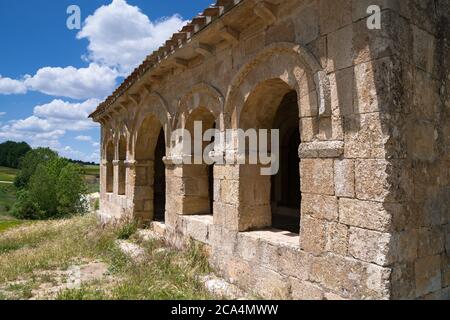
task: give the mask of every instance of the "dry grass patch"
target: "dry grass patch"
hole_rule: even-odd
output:
[[[16,227],[0,234],[0,299],[163,299],[205,299],[212,298],[204,289],[197,276],[209,271],[208,264],[199,247],[193,246],[188,252],[179,252],[171,250],[158,240],[144,244],[145,258],[138,262],[131,261],[117,248],[116,239],[130,237],[136,226],[124,224],[114,227],[100,227],[94,214],[62,220],[37,222],[33,224]],[[86,276],[85,270],[96,264],[104,264],[108,269],[95,277]],[[81,270],[81,276],[84,280],[74,286],[70,284],[74,269]]]

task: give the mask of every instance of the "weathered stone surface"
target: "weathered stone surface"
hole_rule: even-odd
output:
[[[390,298],[389,287],[390,269],[358,261],[354,259],[348,258],[333,254],[329,254],[325,256],[316,258],[312,262],[310,279],[335,292],[344,297],[351,297],[355,299],[386,299]]]
[[[261,267],[254,270],[254,276],[256,276],[255,292],[261,295],[270,299],[286,299],[289,297],[290,287],[288,279],[271,270]]]
[[[320,159],[303,159],[300,163],[301,187],[302,192],[314,194],[334,195],[334,185],[333,160],[331,159],[324,160]]]
[[[349,230],[348,226],[338,223],[327,223],[327,232],[326,251],[339,254],[346,256],[348,252],[349,236]]]
[[[178,33],[134,72],[115,93],[92,114],[93,118],[102,124],[100,215],[102,222],[134,218],[145,223],[164,218],[164,240],[178,248],[185,248],[190,238],[203,243],[213,266],[228,281],[265,298],[324,299],[427,299],[449,297],[450,209],[450,131],[449,120],[450,100],[450,46],[445,38],[450,9],[448,1],[349,0],[271,1],[243,1],[230,12],[231,5],[220,9],[213,7]],[[214,170],[206,164],[175,163],[179,159],[190,159],[189,151],[181,152],[182,141],[188,142],[188,134],[171,142],[171,136],[175,129],[192,129],[193,121],[202,121],[203,129],[215,127],[223,134],[230,129],[280,129],[280,149],[288,161],[281,160],[280,174],[274,178],[260,175],[261,165],[235,164],[240,157],[233,142],[216,140]],[[368,30],[369,5],[381,5],[381,29]],[[299,160],[300,176],[292,169]],[[298,130],[300,134],[300,146],[294,134]],[[298,199],[296,194],[299,180],[301,193]],[[300,234],[295,234],[282,229],[299,230]],[[222,156],[230,163],[220,163]],[[212,12],[221,14],[210,19]]]
[[[427,228],[422,228],[418,230],[418,256],[420,257],[433,256],[444,252],[445,250],[444,234],[442,228],[438,227],[434,227],[429,229]]]
[[[423,258],[417,260],[415,264],[415,273],[416,293],[416,297],[420,297],[425,295],[436,291],[440,289],[442,284],[441,263],[441,257],[438,255],[434,256],[430,256]]]
[[[391,242],[391,235],[388,233],[381,233],[381,232],[351,227],[349,231],[349,241],[348,250],[350,255],[360,260],[367,262],[374,263],[381,266],[387,266],[392,262],[392,258],[390,250]]]
[[[301,159],[328,158],[337,158],[343,154],[344,148],[344,143],[341,141],[321,141],[323,142],[315,141],[317,142],[305,143],[300,145],[299,155]]]
[[[344,197],[353,198],[355,195],[355,181],[354,160],[335,160],[334,165],[334,170],[335,190],[336,196],[340,197]]]
[[[295,300],[324,300],[324,293],[322,289],[316,285],[307,281],[299,280],[295,278],[290,278],[291,287],[292,293],[292,298]]]
[[[338,218],[338,201],[336,197],[332,196],[328,196],[309,194],[303,194],[302,196],[301,209],[302,215],[310,215],[318,219],[322,219],[330,221],[336,221]]]
[[[344,69],[352,66],[353,62],[353,28],[351,24],[328,35],[328,56],[327,71],[331,72],[334,71]]]
[[[386,210],[385,206],[381,203],[368,201],[364,201],[353,199],[341,198],[339,201],[339,221],[344,224],[357,227],[371,229],[381,231],[388,231],[391,229],[392,221],[391,213]]]
[[[300,237],[300,248],[305,251],[315,254],[320,254],[325,251],[326,239],[326,224],[324,220],[315,219],[308,216],[304,216],[302,220],[301,226]]]

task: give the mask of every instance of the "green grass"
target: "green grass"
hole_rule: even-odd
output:
[[[0,216],[9,215],[10,210],[13,206],[16,199],[16,188],[11,184],[4,184],[0,183]]]
[[[66,270],[71,266],[94,261],[102,261],[108,265],[110,276],[106,279],[85,283],[78,289],[60,291],[54,298],[64,300],[120,300],[193,299],[208,299],[213,298],[206,292],[201,283],[197,280],[197,276],[210,270],[200,247],[196,246],[185,252],[179,252],[166,247],[162,243],[154,241],[145,245],[145,258],[139,262],[130,261],[117,247],[116,240],[120,237],[129,236],[130,230],[134,230],[134,225],[108,226],[101,228],[98,224],[97,218],[93,215],[85,215],[57,221],[43,221],[16,227],[0,233],[0,299],[31,299],[32,291],[43,283],[41,273],[59,270]],[[164,247],[164,251],[156,250]]]
[[[82,174],[84,175],[84,179],[88,188],[88,193],[94,193],[99,192],[100,188],[99,181],[100,170],[99,166],[89,165],[85,165],[87,166],[82,166]]]
[[[18,171],[17,169],[8,168],[4,167],[0,167],[0,181],[2,181],[13,182],[16,175],[17,175]]]
[[[82,171],[84,175],[99,176],[100,172],[100,167],[96,165],[84,165],[86,166],[82,166]]]
[[[0,220],[0,233],[12,228],[16,227],[25,223],[27,222],[25,221],[19,220]],[[1,247],[0,249],[1,251]],[[1,219],[1,216],[0,218]]]

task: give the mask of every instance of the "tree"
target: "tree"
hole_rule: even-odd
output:
[[[28,184],[31,178],[40,164],[44,164],[49,161],[58,157],[57,153],[53,151],[48,148],[38,148],[27,152],[20,162],[19,166],[20,172],[16,177],[14,183],[17,188],[21,189],[27,187]]]
[[[56,157],[38,165],[25,188],[20,192],[20,196],[14,209],[13,212],[17,217],[25,217],[28,219],[44,219],[61,217],[73,214],[84,213],[87,208],[84,195],[85,195],[87,188],[82,177],[80,167],[71,163],[66,159]]]
[[[13,168],[18,168],[21,159],[25,154],[31,150],[31,148],[27,143],[23,142],[18,143],[12,141],[8,141],[0,144],[0,166],[3,166]]]
[[[68,215],[78,213],[82,213],[86,211],[87,205],[85,198],[83,196],[87,193],[87,188],[81,174],[81,169],[78,165],[72,164],[68,164],[61,170],[57,185],[58,212],[63,215]]]
[[[49,217],[56,216],[58,213],[57,187],[60,174],[63,168],[68,165],[67,160],[60,158],[56,158],[49,161],[39,164],[35,172],[32,176],[29,182],[28,189],[32,202],[36,203],[40,209],[44,211]]]

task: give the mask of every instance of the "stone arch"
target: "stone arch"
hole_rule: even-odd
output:
[[[240,117],[242,109],[250,94],[261,83],[267,80],[281,79],[290,88],[296,91],[299,101],[300,109],[299,111],[300,117],[311,117],[321,115],[323,116],[331,113],[330,100],[330,86],[327,76],[314,56],[305,48],[298,44],[281,42],[272,44],[266,47],[261,51],[253,56],[240,70],[233,79],[227,93],[224,111],[225,123],[227,127],[237,128],[240,121]]]
[[[134,181],[134,214],[135,218],[145,221],[152,221],[156,218],[160,220],[164,220],[165,203],[165,167],[163,162],[163,158],[166,153],[165,133],[168,126],[168,122],[162,123],[161,119],[168,119],[168,117],[163,117],[164,112],[154,113],[151,108],[146,108],[144,113],[139,114],[136,120],[138,125],[135,129],[134,140],[135,144],[134,153],[134,161],[132,166]]]
[[[238,223],[240,231],[269,227],[273,227],[298,233],[300,224],[300,161],[298,154],[301,139],[300,128],[301,118],[308,117],[317,119],[331,114],[330,101],[330,90],[327,76],[316,60],[306,49],[299,45],[290,43],[276,43],[267,47],[250,59],[248,63],[244,65],[234,78],[228,91],[224,111],[226,126],[235,129],[279,129],[287,139],[282,144],[289,147],[284,165],[289,167],[286,173],[281,177],[276,178],[259,175],[260,171],[249,168],[239,177],[239,186],[244,190],[254,190],[246,192],[247,198],[241,203]],[[298,202],[291,208],[283,207],[283,200],[287,197],[279,197],[280,191],[273,188],[274,184],[282,185],[281,181],[292,180],[298,195]],[[287,212],[291,215],[295,214],[292,225],[281,227],[284,223],[274,224],[275,218]],[[293,157],[295,161],[286,161]],[[307,134],[316,135],[315,131]]]
[[[154,114],[163,127],[169,126],[164,130],[170,129],[171,117],[169,111],[168,105],[164,98],[157,92],[153,92],[151,93],[147,93],[142,96],[142,99],[138,106],[138,111],[134,119],[132,127],[133,131],[137,131],[148,114]]]
[[[224,100],[223,96],[219,90],[208,84],[204,83],[199,83],[191,88],[187,93],[183,95],[179,102],[179,109],[177,115],[177,128],[181,128],[184,126],[184,122],[192,112],[196,109],[201,107],[207,109],[219,121],[223,113],[224,104]]]

